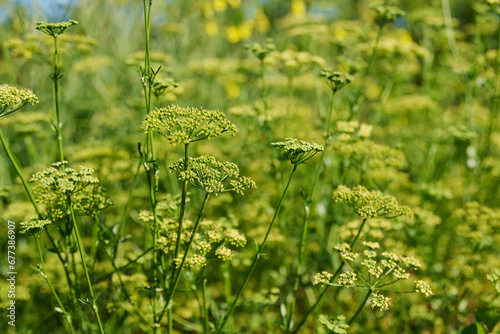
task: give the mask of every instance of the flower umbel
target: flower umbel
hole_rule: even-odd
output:
[[[429,284],[424,281],[420,280],[419,280],[417,281],[416,282],[416,291],[423,294],[428,297],[434,294],[431,289],[429,285]]]
[[[320,73],[320,75],[324,78],[331,89],[334,93],[341,89],[342,88],[353,80],[352,76],[346,73],[340,72],[335,72],[330,69],[324,68]]]
[[[381,310],[379,311],[385,311],[389,309],[390,301],[391,298],[386,297],[383,295],[375,293],[373,293],[371,298],[370,301],[372,304],[371,306],[373,310],[376,306],[377,307]]]
[[[91,175],[95,172],[92,168],[81,166],[79,172],[72,168],[64,168],[68,161],[63,161],[52,164],[53,167],[50,167],[40,172],[35,173],[30,180],[31,182],[36,181],[57,193],[68,194],[72,194],[81,191],[89,185],[98,183],[99,179]]]
[[[66,30],[74,25],[78,24],[78,22],[74,20],[70,20],[68,21],[56,23],[52,23],[38,22],[35,29],[39,30],[50,36],[55,37],[65,32]]]
[[[207,110],[200,108],[189,107],[185,108],[177,106],[170,106],[166,108],[156,109],[148,114],[142,124],[141,129],[145,132],[154,131],[166,137],[173,144],[185,144],[215,137],[227,132],[233,134],[236,132],[236,126],[225,118],[227,117],[221,112],[217,110]]]
[[[363,218],[370,218],[386,216],[387,218],[391,218],[403,215],[412,218],[413,214],[409,207],[400,205],[395,197],[389,195],[385,195],[379,191],[374,190],[370,191],[364,187],[359,185],[351,189],[341,184],[334,192],[333,197],[336,202],[344,202],[354,209],[357,214]]]
[[[3,118],[20,109],[28,103],[33,105],[39,102],[37,96],[29,89],[19,89],[9,85],[0,85],[0,119]]]
[[[182,158],[170,165],[169,167],[172,172],[179,172],[179,181],[188,181],[196,187],[203,190],[208,193],[220,193],[232,191],[242,194],[245,189],[252,188],[256,188],[256,183],[247,177],[240,177],[238,168],[235,163],[217,161],[214,156],[206,155],[194,158],[189,158],[188,170],[184,170],[185,160]],[[225,184],[229,183],[229,189]]]
[[[270,144],[273,146],[278,148],[285,158],[295,165],[298,165],[306,162],[315,155],[315,154],[324,150],[324,146],[314,143],[310,143],[300,140],[288,138],[283,142],[277,142]]]
[[[23,234],[27,234],[33,237],[37,238],[43,233],[45,226],[51,224],[51,220],[41,220],[36,217],[31,217],[28,221],[22,222],[20,225],[20,233]]]
[[[388,5],[381,1],[380,1],[369,6],[376,12],[377,16],[376,21],[381,26],[387,25],[386,24],[394,22],[399,16],[404,16],[405,12],[397,7]]]

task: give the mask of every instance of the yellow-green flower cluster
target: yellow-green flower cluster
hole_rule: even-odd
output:
[[[390,301],[392,299],[381,294],[375,293],[373,293],[371,298],[370,301],[372,305],[371,306],[372,309],[376,308],[376,307],[380,309],[380,311],[385,311],[389,309]]]
[[[477,202],[467,202],[463,208],[459,208],[454,211],[452,215],[453,219],[459,223],[456,229],[456,233],[466,238],[471,242],[479,242],[483,241],[485,237],[491,237],[496,238],[496,241],[500,241],[500,212],[484,206]]]
[[[277,147],[285,158],[295,165],[301,164],[306,162],[315,155],[315,154],[324,150],[324,146],[314,143],[310,143],[300,140],[288,138],[283,142],[275,142],[270,145]]]
[[[148,114],[142,124],[141,129],[145,132],[154,131],[166,137],[173,144],[185,144],[215,137],[227,132],[233,134],[236,132],[236,126],[226,119],[225,115],[221,112],[217,110],[207,110],[200,108],[170,106],[166,108],[156,109]]]
[[[385,216],[388,218],[404,215],[412,218],[413,214],[409,207],[400,205],[395,197],[389,195],[385,195],[379,191],[374,190],[370,191],[360,185],[356,186],[351,189],[341,184],[333,193],[333,199],[337,202],[344,202],[355,210],[355,211],[360,217],[369,219],[372,218]]]
[[[360,253],[351,252],[351,248],[346,242],[333,247],[340,252],[342,259],[351,270],[339,275],[338,284],[343,285],[355,285],[359,277],[366,286],[375,291],[381,287],[393,284],[400,280],[404,280],[409,279],[410,273],[406,270],[415,270],[421,266],[418,260],[412,257],[408,257],[400,256],[394,253],[388,252],[383,252],[379,254],[378,250],[380,247],[378,242],[363,242],[363,253],[364,257],[358,266],[355,261],[360,255]],[[363,272],[368,272],[368,277],[364,278]],[[393,279],[389,278],[390,273]],[[362,266],[366,269],[361,270]]]
[[[333,276],[334,275],[326,271],[322,271],[321,273],[318,273],[313,276],[312,284],[314,285],[321,284],[322,287],[324,284],[328,284]]]
[[[205,220],[201,222],[198,230],[194,237],[190,255],[186,259],[186,265],[188,268],[199,269],[207,264],[208,260],[217,258],[223,261],[228,261],[232,259],[234,248],[243,247],[246,245],[246,237],[235,228],[227,227],[223,221],[213,221]],[[160,237],[158,241],[159,248],[166,253],[173,253],[175,249],[177,240],[177,221],[170,219],[161,219],[160,224]],[[184,229],[181,235],[181,245],[187,245],[194,223],[190,220],[184,220]],[[146,222],[153,223],[152,214],[147,211],[141,211],[139,218]],[[175,261],[178,266],[182,260],[183,254],[179,254],[179,257]]]
[[[113,205],[113,201],[109,197],[105,195],[104,190],[99,186],[95,186],[90,190],[84,189],[83,191],[79,192],[73,196],[72,203],[77,214],[91,217],[97,215],[101,211]]]
[[[72,168],[64,168],[68,161],[63,161],[52,164],[53,167],[50,167],[40,172],[35,173],[30,180],[32,183],[36,181],[55,192],[62,194],[72,194],[80,191],[92,184],[96,184],[100,181],[95,177],[91,175],[95,172],[92,168],[81,166],[79,172]]]
[[[328,85],[333,92],[336,92],[348,84],[353,80],[353,77],[349,74],[342,72],[335,72],[330,69],[329,69],[324,68],[320,73],[320,74],[326,81]]]
[[[50,36],[55,37],[62,34],[63,33],[68,29],[74,25],[78,24],[78,22],[74,20],[70,20],[68,21],[56,23],[52,23],[38,22],[35,29],[39,30]]]
[[[15,87],[6,84],[0,86],[0,119],[5,117],[18,110],[24,106],[28,103],[33,105],[39,102],[37,96],[29,89],[19,89]]]
[[[269,57],[266,58],[265,62],[275,68],[280,72],[286,76],[292,78],[302,74],[314,66],[324,66],[326,62],[323,58],[316,56],[311,55],[309,52],[301,51],[286,50],[282,52],[276,51],[272,51]]]
[[[360,255],[357,253],[355,253],[351,251],[351,246],[348,244],[344,242],[344,243],[334,246],[334,249],[338,250],[341,254],[341,257],[345,260],[350,261],[354,261]]]
[[[188,181],[194,186],[208,193],[220,193],[234,191],[242,195],[245,189],[256,188],[256,183],[247,177],[239,177],[239,170],[235,163],[227,162],[221,162],[217,160],[213,156],[206,155],[194,158],[189,158],[188,163],[188,169],[184,171],[184,166],[185,162],[182,158],[170,165],[169,167],[172,172],[178,172],[180,181]],[[229,184],[229,187],[225,186],[225,182]]]
[[[46,206],[45,216],[49,219],[55,222],[66,217],[67,207],[67,195],[71,195],[72,204],[76,214],[86,216],[95,216],[101,211],[113,204],[110,198],[105,195],[104,191],[98,184],[98,179],[92,175],[94,170],[80,165],[80,172],[70,168],[62,168],[68,163],[64,161],[56,163],[51,167],[33,175],[30,181],[37,181],[42,184],[35,187],[34,191],[37,196],[37,200]]]
[[[381,27],[396,20],[400,16],[404,16],[405,12],[398,8],[394,6],[387,5],[383,1],[379,1],[374,3],[369,6],[377,13],[376,21]]]
[[[20,233],[23,234],[27,234],[31,236],[36,238],[40,236],[43,232],[46,226],[52,223],[51,222],[50,220],[42,220],[37,218],[39,217],[31,217],[28,221],[22,222],[20,224]]]
[[[322,325],[327,331],[327,333],[334,334],[348,334],[347,330],[348,330],[350,326],[345,322],[346,318],[345,317],[341,315],[339,316],[335,319],[329,320],[327,316],[323,314],[319,316],[319,321]]]
[[[343,285],[345,285],[348,289],[349,287],[349,285],[353,285],[356,283],[357,279],[357,274],[351,271],[349,271],[340,274],[338,280],[338,284]]]
[[[417,282],[416,280],[416,291],[423,294],[427,297],[429,297],[433,295],[434,294],[430,287],[428,283],[422,280],[418,280]]]

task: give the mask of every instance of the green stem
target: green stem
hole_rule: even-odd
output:
[[[20,179],[32,204],[40,219],[43,219],[43,216],[37,204],[33,194],[29,185],[25,177],[24,176],[20,167],[17,163],[5,139],[0,128],[0,140],[8,157],[17,173]]]
[[[174,255],[174,261],[178,256],[180,248],[181,238],[183,228],[183,220],[185,212],[186,203],[187,189],[187,179],[182,184],[182,190],[179,216],[178,225],[176,244]],[[189,143],[186,143],[184,153],[184,171],[187,171],[189,164]]]
[[[314,305],[308,310],[306,314],[297,326],[293,332],[294,333],[298,333],[299,329],[304,325],[307,320],[307,319],[313,312],[326,295],[327,292],[330,286],[330,285],[326,284],[324,288]],[[353,241],[350,245],[351,249],[355,246],[360,236],[365,225],[368,220],[367,218],[364,218],[360,227],[358,230],[358,232]],[[339,267],[333,275],[329,282],[332,282],[336,278],[341,271],[343,267],[346,263],[342,262]]]
[[[349,321],[348,324],[351,325],[353,325],[352,324],[356,318],[361,312],[372,292],[372,291],[373,290],[369,289],[366,295],[366,296],[363,301],[360,305],[357,311],[354,315]]]
[[[35,237],[36,241],[40,260],[40,273],[47,283],[61,310],[63,315],[67,322],[71,333],[75,333],[72,323],[71,318],[71,316],[66,310],[57,293],[51,283],[47,275],[46,275],[42,252],[39,237]]]
[[[83,267],[87,284],[90,292],[91,298],[91,308],[96,318],[100,334],[103,334],[104,332],[100,317],[98,312],[98,308],[96,303],[96,299],[93,290],[92,285],[88,271],[86,263],[84,249],[82,241],[79,232],[74,211],[71,200],[71,195],[67,193],[67,198],[68,208],[70,212],[71,218],[79,252]]]
[[[57,36],[54,36],[54,53],[53,72],[51,76],[53,81],[53,97],[56,115],[56,127],[55,125],[57,136],[59,155],[59,160],[64,161],[63,145],[62,128],[62,124],[60,119],[59,96],[59,79],[61,78],[58,65],[58,53],[57,40]]]
[[[171,301],[176,289],[182,273],[186,259],[193,243],[194,239],[196,233],[202,218],[208,202],[211,193],[206,192],[202,205],[192,231],[184,254],[180,264],[178,268],[175,272],[175,275],[167,297],[165,301],[165,305],[160,315],[159,320],[160,322],[162,318]]]
[[[291,173],[285,188],[281,197],[279,201],[278,205],[271,222],[266,234],[261,244],[258,248],[254,258],[253,262],[247,275],[237,295],[232,303],[217,332],[217,333],[221,334],[228,320],[231,316],[235,308],[238,301],[242,295],[250,278],[251,277],[259,259],[260,259],[263,254],[264,248],[273,226],[279,213],[290,184],[298,165],[293,164],[293,169]]]

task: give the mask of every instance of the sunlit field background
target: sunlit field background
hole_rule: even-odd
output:
[[[500,333],[500,133],[499,129],[500,63],[500,1],[494,0],[335,1],[331,0],[152,0],[20,1],[0,0],[0,84],[31,89],[39,101],[0,119],[0,128],[4,141],[0,155],[1,333],[42,333]],[[7,220],[16,222],[16,327],[8,326],[8,293]],[[57,177],[81,166],[92,168],[95,179],[79,175],[83,190],[56,193],[67,183],[47,188],[48,177]],[[79,21],[57,36],[58,92],[54,95],[54,38],[36,26],[38,22],[53,23]],[[205,128],[180,134],[171,129],[190,120]],[[40,212],[35,210],[18,172],[22,173],[34,193]],[[25,232],[42,220],[48,223],[34,238]],[[225,189],[208,184],[221,173]],[[46,170],[63,157],[69,163]],[[8,107],[4,88],[1,111]],[[225,163],[216,166],[205,154]],[[45,169],[46,176],[30,177]],[[19,171],[7,154],[11,152]]]

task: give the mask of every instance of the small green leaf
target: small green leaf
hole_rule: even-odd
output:
[[[496,324],[500,322],[500,312],[498,311],[485,308],[484,308],[477,310],[475,315],[476,317],[476,321],[479,323],[483,323],[490,332],[496,325]]]

